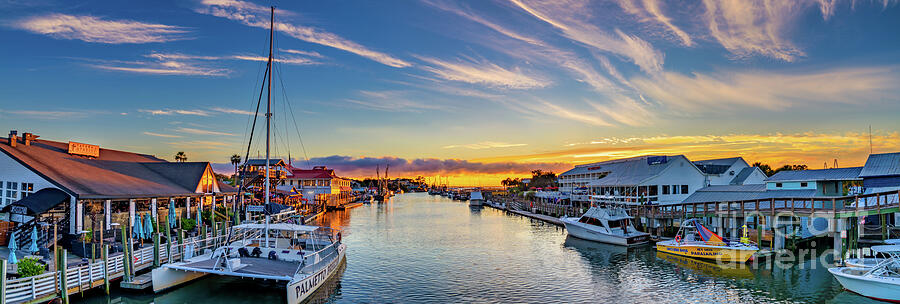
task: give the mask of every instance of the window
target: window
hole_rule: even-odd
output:
[[[774,185],[778,188],[781,188],[782,187],[782,183],[776,183],[776,185]]]
[[[672,194],[679,194],[678,189],[678,185],[671,185],[672,189]]]
[[[799,186],[804,188],[808,186],[808,183],[806,182],[802,182],[799,184],[801,185]]]
[[[681,185],[681,193],[684,194],[685,194],[689,193],[689,189],[688,185]]]
[[[670,194],[670,186],[668,185],[663,185],[662,188],[662,193],[663,195],[667,195]]]

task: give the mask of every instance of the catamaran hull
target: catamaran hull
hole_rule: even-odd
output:
[[[900,303],[900,278],[872,278],[854,274],[846,273],[848,271],[853,272],[854,269],[849,269],[846,267],[837,267],[828,269],[845,289],[867,297],[879,300]],[[855,272],[861,273],[866,270],[860,270],[857,268]]]
[[[714,246],[692,245],[684,244],[680,245],[673,241],[657,242],[657,251],[682,256],[694,258],[707,259],[726,262],[731,262],[746,263],[759,249],[729,248]]]
[[[609,234],[598,231],[591,230],[568,221],[563,221],[564,224],[569,235],[582,239],[599,242],[624,246],[635,246],[645,244],[649,242],[649,234],[645,234],[643,233],[627,237]]]
[[[299,281],[288,283],[286,290],[287,294],[287,304],[296,304],[301,303],[304,301],[317,290],[327,281],[337,273],[339,267],[345,258],[345,253],[346,245],[342,243],[338,248],[338,258],[331,261],[328,265],[317,272]]]
[[[153,292],[158,292],[201,278],[209,274],[208,273],[200,272],[185,271],[167,268],[168,267],[159,267],[151,270]]]

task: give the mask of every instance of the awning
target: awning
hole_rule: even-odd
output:
[[[70,196],[62,190],[56,188],[44,188],[26,197],[7,206],[2,209],[3,212],[9,212],[15,214],[20,214],[32,216],[41,214],[55,207],[60,204],[69,202]]]

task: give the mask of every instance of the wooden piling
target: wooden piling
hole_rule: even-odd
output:
[[[7,282],[6,278],[7,274],[7,260],[0,260],[0,303],[6,303],[6,288]]]
[[[62,249],[58,251],[58,256],[57,258],[59,265],[56,266],[60,273],[59,277],[60,281],[59,283],[61,294],[62,304],[69,304],[68,288],[67,283],[67,253],[66,249]]]
[[[110,277],[109,279],[109,263],[108,258],[109,254],[108,252],[109,250],[108,245],[104,245],[101,252],[103,261],[104,268],[103,272],[104,280],[104,290],[107,295],[111,294],[110,293],[109,286]]]
[[[153,238],[154,244],[153,249],[153,267],[160,267],[160,256],[159,252],[160,248],[160,236],[159,231],[158,220],[151,217],[151,223],[153,230]]]
[[[130,273],[130,265],[133,260],[130,254],[132,250],[129,241],[128,241],[130,237],[127,233],[127,229],[124,224],[121,228],[122,232],[123,253],[124,281],[130,281],[131,277]]]
[[[171,263],[173,261],[172,256],[172,247],[171,245],[173,241],[171,237],[171,230],[170,225],[167,221],[166,229],[166,233],[167,241],[166,246],[167,258],[167,262]]]

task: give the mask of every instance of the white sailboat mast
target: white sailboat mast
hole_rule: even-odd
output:
[[[270,129],[272,113],[271,112],[271,88],[273,69],[273,57],[274,35],[274,5],[271,9],[270,38],[270,50],[268,60],[269,69],[266,116],[266,136],[265,185],[265,215],[266,227],[265,231],[266,243],[267,248],[269,245],[269,230],[270,216],[269,212],[271,209],[269,208],[270,198]]]

